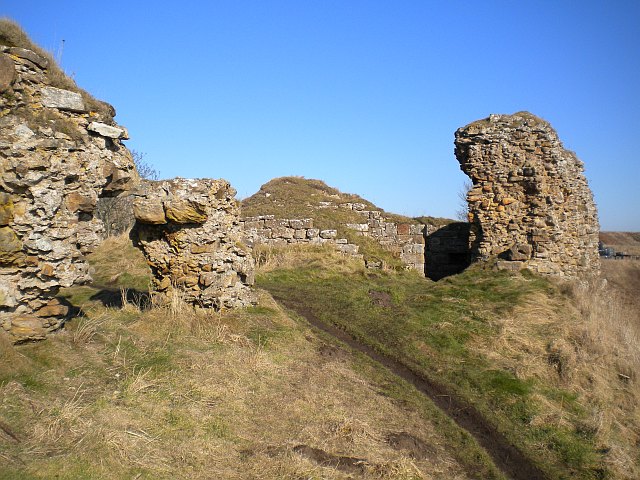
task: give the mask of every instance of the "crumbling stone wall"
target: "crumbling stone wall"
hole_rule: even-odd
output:
[[[246,217],[240,220],[240,224],[244,232],[246,242],[251,245],[256,245],[260,244],[278,246],[294,244],[331,245],[341,252],[350,255],[357,256],[359,247],[354,244],[350,244],[346,238],[337,238],[337,229],[320,229],[314,228],[313,219],[277,219],[272,215],[255,217]]]
[[[554,129],[545,121],[527,112],[521,112],[513,115],[492,115],[486,119],[474,122],[455,132],[455,153],[462,170],[472,179],[473,187],[468,193],[471,256],[475,261],[498,257],[498,268],[514,269],[527,268],[539,273],[575,277],[599,272],[598,241],[599,226],[593,197],[583,173],[583,164],[574,153],[564,149]]]
[[[346,208],[358,213],[364,217],[362,223],[349,223],[344,226],[355,231],[357,235],[371,237],[378,241],[382,246],[398,255],[407,268],[414,269],[424,273],[424,225],[392,222],[385,218],[381,210],[368,210],[366,205],[362,203],[346,203],[320,202],[320,208],[327,208],[331,209]],[[347,239],[337,238],[337,230],[333,229],[321,230],[313,227],[313,219],[277,219],[272,215],[242,218],[241,222],[250,243],[273,245],[300,244],[308,243],[315,244],[334,244],[338,250],[354,256],[358,255],[358,245],[350,244]]]
[[[93,217],[98,196],[113,195],[127,189],[137,177],[130,152],[122,145],[121,140],[128,138],[126,130],[114,124],[111,118],[115,113],[108,104],[100,104],[111,114],[107,116],[90,111],[80,93],[50,86],[47,76],[48,60],[27,49],[0,46],[0,326],[11,335],[16,342],[44,338],[46,334],[60,327],[68,310],[55,298],[60,288],[89,281],[90,277],[84,255],[98,243],[102,223]]]
[[[425,265],[425,250],[424,231],[425,225],[393,222],[384,217],[383,212],[378,210],[367,210],[365,205],[360,203],[347,203],[340,206],[344,208],[348,208],[359,213],[363,216],[363,223],[355,224],[347,224],[347,227],[356,231],[358,235],[370,237],[377,241],[388,250],[398,255],[407,268],[424,273]]]
[[[243,233],[239,220],[239,208],[235,198],[235,191],[226,180],[176,178],[168,181],[143,181],[133,193],[136,223],[131,233],[134,243],[142,250],[153,272],[154,297],[162,302],[170,301],[175,294],[195,306],[220,309],[247,306],[256,303],[255,293],[249,288],[254,282],[254,261],[248,248],[242,242]]]

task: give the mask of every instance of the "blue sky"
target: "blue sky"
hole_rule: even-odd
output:
[[[603,230],[640,230],[640,163],[636,147],[640,130],[640,1],[481,1],[239,0],[196,2],[0,0],[0,14],[18,21],[33,40],[59,57],[63,68],[80,86],[117,107],[117,121],[130,130],[129,148],[140,151],[165,176],[227,178],[238,191],[239,198],[249,196],[271,178],[290,174],[321,179],[345,192],[358,193],[388,211],[409,215],[454,216],[459,206],[458,194],[466,178],[453,155],[454,130],[489,114],[527,110],[551,122],[565,144],[585,162],[587,177],[595,195]]]

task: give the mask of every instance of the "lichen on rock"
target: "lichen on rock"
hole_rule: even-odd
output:
[[[583,171],[583,164],[574,153],[564,148],[555,130],[545,121],[526,111],[510,115],[494,115],[457,130],[455,134],[455,153],[462,169],[472,180],[473,186],[468,193],[471,255],[474,260],[496,259],[498,268],[515,270],[527,268],[538,273],[574,277],[597,274],[599,270],[598,243],[599,227],[595,203]]]
[[[177,178],[165,181],[143,181],[133,193],[136,223],[131,233],[134,243],[142,250],[154,274],[153,287],[155,300],[161,303],[169,302],[176,296],[193,305],[205,308],[222,309],[247,306],[256,303],[256,296],[250,287],[254,282],[254,262],[248,247],[242,243],[243,234],[239,221],[239,209],[235,196],[235,191],[226,180]]]

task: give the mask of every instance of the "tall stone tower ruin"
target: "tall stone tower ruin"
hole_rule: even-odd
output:
[[[526,268],[538,273],[574,277],[597,274],[599,270],[598,241],[599,225],[593,196],[583,172],[583,164],[574,153],[564,148],[555,130],[545,121],[527,112],[520,112],[512,115],[492,115],[457,130],[455,134],[455,153],[462,170],[471,178],[473,185],[467,196],[471,229],[469,242],[473,261],[484,261],[497,257],[498,268],[514,270]]]

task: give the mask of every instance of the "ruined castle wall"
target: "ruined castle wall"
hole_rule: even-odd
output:
[[[241,219],[240,224],[244,232],[246,241],[251,245],[263,244],[275,246],[308,244],[317,245],[332,245],[339,251],[346,254],[356,256],[358,255],[358,245],[350,244],[347,239],[337,237],[337,231],[333,229],[327,229],[323,230],[314,228],[313,219],[276,219],[272,214],[267,216],[249,217]]]
[[[380,243],[383,247],[396,254],[408,268],[424,272],[424,225],[418,224],[396,223],[388,221],[380,210],[367,210],[367,205],[360,203],[342,203],[337,205],[330,202],[321,202],[320,208],[348,208],[363,216],[362,223],[345,224],[358,235],[371,237]],[[358,245],[350,244],[347,239],[336,238],[338,233],[335,229],[321,230],[313,227],[313,219],[276,219],[273,215],[243,218],[241,222],[249,242],[257,244],[276,245],[299,244],[326,244],[335,245],[338,250],[351,255],[358,255]]]
[[[111,117],[90,111],[80,93],[50,86],[47,75],[48,61],[31,51],[20,48],[0,47],[0,325],[16,341],[40,339],[61,326],[68,309],[55,298],[60,288],[89,281],[90,277],[84,255],[98,244],[102,223],[93,217],[98,197],[116,194],[128,188],[137,176],[130,153],[120,141],[127,138],[127,130],[114,124]],[[102,104],[105,110],[111,110],[110,106]]]
[[[494,115],[460,129],[455,134],[456,155],[462,170],[472,179],[473,187],[468,194],[471,254],[474,260],[486,260],[497,257],[499,268],[514,269],[527,268],[538,273],[574,277],[597,273],[600,269],[597,249],[599,226],[593,197],[583,173],[583,165],[573,152],[565,150],[554,129],[546,122],[526,111],[512,115]]]
[[[343,208],[350,208],[363,216],[363,223],[355,224],[347,224],[347,227],[356,231],[360,235],[372,238],[379,242],[383,247],[399,256],[406,267],[424,273],[425,263],[424,237],[425,231],[425,226],[421,224],[397,223],[389,221],[383,216],[383,212],[376,210],[367,210],[363,204],[348,204],[339,205]]]
[[[169,302],[176,296],[197,307],[221,309],[247,306],[256,303],[256,296],[250,287],[254,282],[254,262],[249,249],[242,241],[243,233],[239,220],[239,208],[235,198],[236,192],[226,180],[176,178],[168,181],[143,181],[133,193],[136,223],[131,233],[134,243],[142,250],[154,276],[152,285],[156,302]]]

